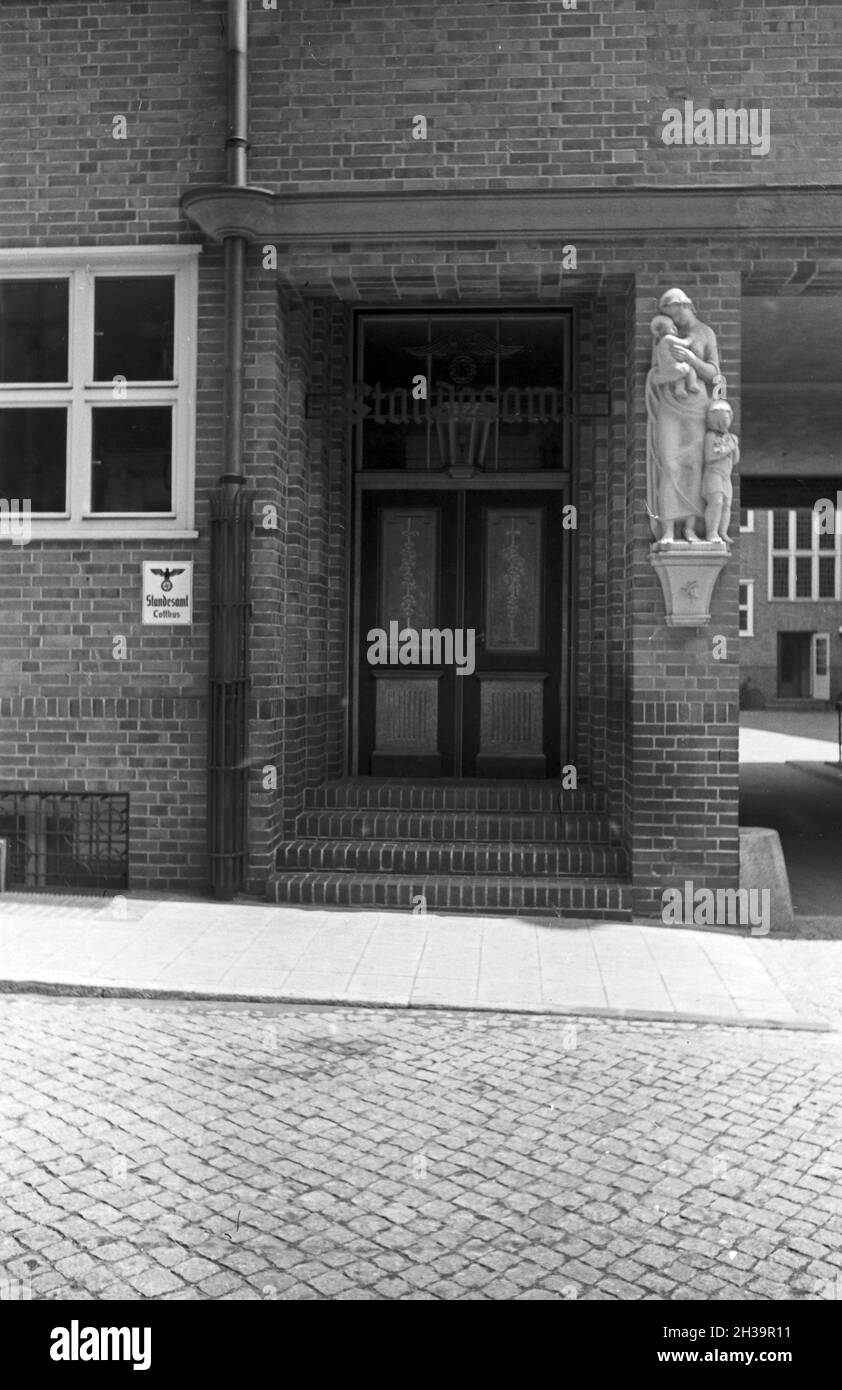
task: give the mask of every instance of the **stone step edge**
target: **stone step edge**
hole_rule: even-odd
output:
[[[395,838],[342,838],[324,839],[304,836],[287,840],[276,850],[276,868],[337,872],[353,871],[352,866],[344,865],[334,870],[327,863],[316,866],[281,864],[279,859],[284,850],[306,852],[312,848],[326,854],[348,855],[358,852],[372,854],[398,853],[403,855],[424,854],[450,855],[460,853],[469,854],[553,854],[562,859],[580,855],[608,855],[626,861],[626,852],[623,846],[599,840],[532,841],[470,840],[455,844],[449,842]],[[410,877],[413,873],[430,874],[436,870],[396,870],[385,868],[368,872],[396,873]],[[545,878],[553,875],[551,870],[520,871],[516,876]],[[491,876],[512,875],[508,869],[493,869],[489,867],[480,873]],[[452,868],[448,871],[455,876],[475,875],[475,870]],[[559,876],[570,877],[568,871],[558,870]],[[595,870],[594,877],[603,878],[602,872]]]
[[[444,843],[453,839],[465,839],[473,843],[552,843],[558,845],[569,843],[592,843],[620,847],[622,843],[613,837],[609,818],[602,813],[572,812],[520,812],[393,808],[355,808],[311,808],[296,814],[291,832],[284,837],[288,840],[320,839],[398,841],[428,839],[433,843]],[[337,824],[331,828],[327,818],[336,819]],[[514,826],[520,827],[520,834],[514,834]]]
[[[494,809],[494,805],[477,806],[475,802],[498,803],[501,810],[557,810],[561,797],[563,809],[608,813],[608,794],[601,789],[582,787],[575,790],[547,783],[500,783],[488,779],[472,783],[459,782],[450,787],[441,783],[417,781],[365,783],[361,782],[327,783],[304,789],[304,809],[332,809],[379,806],[385,809],[449,809],[456,803],[464,803],[465,809]]]
[[[288,896],[290,889],[321,889],[317,900],[308,895],[302,900],[350,908],[416,906],[415,900],[424,899],[426,907],[489,912],[546,912],[565,911],[572,916],[586,916],[595,911],[613,914],[628,912],[630,921],[632,884],[629,880],[613,877],[596,878],[576,876],[554,878],[475,875],[422,875],[358,874],[351,871],[327,870],[293,870],[273,873],[267,885],[267,896],[271,902],[299,901],[297,892],[291,900]],[[521,901],[521,894],[527,892],[545,899],[540,904]],[[485,901],[488,890],[493,890],[494,902]]]
[[[391,879],[433,883],[462,882],[466,878],[481,884],[486,878],[497,882],[497,875],[395,874],[384,873],[380,874],[359,875],[352,870],[294,870],[294,874],[306,876],[321,877],[328,876],[363,881],[370,879]],[[564,880],[566,885],[597,888],[610,887],[632,887],[631,879],[616,876],[565,876]],[[513,883],[534,885],[537,880],[540,884],[551,880],[551,876],[509,875],[508,880]],[[280,875],[276,873],[274,877],[289,877],[289,874]]]

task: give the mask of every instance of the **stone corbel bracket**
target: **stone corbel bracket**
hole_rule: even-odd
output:
[[[663,591],[666,609],[666,625],[678,627],[702,627],[710,622],[710,603],[716,583],[729,558],[730,552],[724,543],[706,543],[676,542],[671,544],[656,542],[650,553],[650,562],[658,575]]]

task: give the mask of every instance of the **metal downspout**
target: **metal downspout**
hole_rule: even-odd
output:
[[[244,888],[248,854],[248,739],[249,657],[251,605],[249,564],[250,502],[242,460],[244,293],[246,240],[238,235],[224,240],[225,323],[224,332],[224,470],[211,497],[210,555],[211,589],[208,750],[208,843],[210,884],[216,897],[230,899]],[[247,76],[248,54],[247,0],[228,0],[227,47],[227,173],[229,185],[247,186]]]

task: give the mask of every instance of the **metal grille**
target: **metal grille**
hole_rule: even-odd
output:
[[[128,885],[128,847],[129,795],[81,793],[19,792],[0,792],[0,838],[9,841],[7,888],[12,889],[126,889]]]

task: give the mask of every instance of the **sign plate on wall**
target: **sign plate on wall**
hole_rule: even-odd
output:
[[[153,560],[142,564],[143,581],[142,592],[142,623],[163,627],[177,624],[183,625],[192,623],[192,587],[193,561]]]

